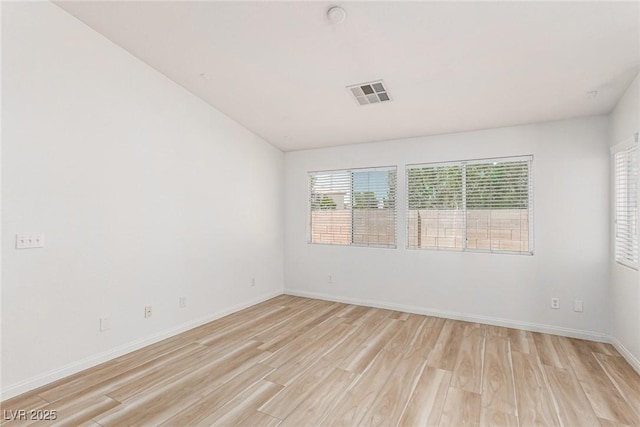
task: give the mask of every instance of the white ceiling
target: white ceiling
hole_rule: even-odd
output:
[[[640,68],[640,11],[638,2],[339,2],[348,14],[344,24],[331,24],[325,13],[335,2],[87,2],[59,2],[55,3],[162,73],[284,151],[472,130],[606,113],[611,110]],[[354,84],[383,78],[393,101],[360,107],[344,87]],[[588,99],[587,91],[599,91],[595,99]]]

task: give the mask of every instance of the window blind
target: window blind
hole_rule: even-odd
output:
[[[437,164],[411,165],[407,167],[407,227],[408,233],[407,248],[412,249],[436,249],[523,253],[533,253],[531,234],[533,213],[533,193],[531,167],[532,156],[525,157],[462,161]]]
[[[634,143],[626,146],[613,153],[614,183],[615,213],[615,259],[617,263],[636,269],[638,268],[638,245],[637,222],[637,191],[638,169],[638,145]]]
[[[392,247],[396,247],[396,167],[381,167],[377,168],[310,172],[310,243]]]
[[[464,248],[464,209],[462,165],[458,164],[451,165],[440,165],[411,167],[407,170],[408,208],[407,216],[408,228],[408,248],[459,249]]]

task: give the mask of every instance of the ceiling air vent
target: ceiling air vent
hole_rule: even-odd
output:
[[[391,99],[382,81],[368,82],[350,86],[347,87],[360,105],[365,105],[388,101]]]

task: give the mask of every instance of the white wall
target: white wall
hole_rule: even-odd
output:
[[[630,362],[640,373],[640,278],[637,271],[622,266],[616,263],[613,256],[613,228],[611,228],[611,243],[612,247],[610,289],[611,313],[611,334],[613,341]],[[610,130],[609,143],[613,145],[630,139],[640,128],[640,75],[638,75],[627,90],[610,115]]]
[[[481,131],[285,153],[285,292],[375,305],[558,333],[594,339],[607,340],[609,314],[608,310],[609,240],[607,116],[598,116],[579,119]],[[519,155],[534,154],[534,184],[535,252],[533,256],[440,251],[406,250],[405,214],[405,164]],[[391,249],[308,244],[308,171],[398,164],[398,249]],[[584,300],[584,313],[573,312],[573,299]],[[560,297],[561,310],[550,310],[551,297]],[[326,283],[328,274],[333,275],[333,284]]]
[[[49,2],[2,2],[2,399],[86,367],[188,327],[283,292],[283,153],[164,77]],[[44,249],[15,250],[15,233],[44,233],[47,245]],[[99,317],[110,315],[112,330],[99,333]],[[153,305],[153,318],[143,319],[144,305]],[[188,297],[188,308],[178,309],[178,296]],[[250,286],[252,276],[256,276],[256,287]]]

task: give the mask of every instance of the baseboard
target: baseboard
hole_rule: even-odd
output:
[[[486,324],[563,336],[601,342],[609,343],[610,339],[607,334],[563,327],[506,319],[448,311],[377,301],[338,296],[320,293],[296,290],[292,289],[285,289],[284,294],[312,298],[345,303],[393,310],[417,314]]]
[[[633,355],[617,338],[611,336],[610,341],[611,343],[633,368],[640,375],[640,360]]]
[[[7,387],[0,390],[0,401],[4,401],[13,397],[82,371],[157,342],[233,313],[270,299],[282,294],[282,291],[275,291],[253,299],[182,324],[178,326],[155,334],[151,336],[122,345],[107,351],[86,358],[36,376],[19,383]]]
[[[493,325],[590,340],[600,342],[611,342],[636,371],[640,374],[640,361],[615,338],[601,333],[541,324],[440,310],[378,301],[336,296],[327,294],[289,289],[285,289],[284,294],[359,305],[452,319]],[[178,334],[280,295],[283,291],[276,291],[182,324],[174,328],[157,333],[149,337],[126,344],[31,378],[19,383],[0,390],[0,402],[71,375]]]

